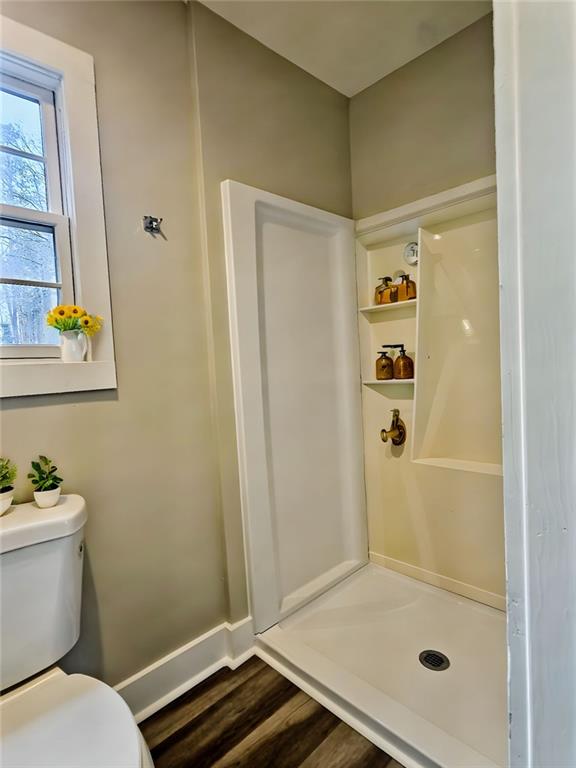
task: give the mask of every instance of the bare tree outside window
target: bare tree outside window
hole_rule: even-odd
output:
[[[2,218],[0,222],[0,276],[24,283],[0,283],[0,344],[58,344],[57,333],[46,325],[44,319],[47,311],[59,301],[59,288],[29,284],[34,281],[56,283],[59,279],[53,229],[46,226]],[[37,211],[48,211],[48,202],[41,115],[38,102],[6,91],[0,91],[0,203]]]

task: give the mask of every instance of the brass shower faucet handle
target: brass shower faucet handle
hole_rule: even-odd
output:
[[[399,409],[392,409],[392,422],[389,430],[382,429],[380,435],[383,442],[391,441],[393,445],[399,446],[405,443],[406,437],[406,428],[405,424],[401,418]]]

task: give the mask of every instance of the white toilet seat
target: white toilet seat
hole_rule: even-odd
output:
[[[4,768],[148,768],[153,765],[149,753],[131,713],[123,699],[109,686],[93,678],[79,674],[67,675],[57,669],[26,685],[12,691],[0,700],[0,720],[2,732],[0,751],[0,765]]]

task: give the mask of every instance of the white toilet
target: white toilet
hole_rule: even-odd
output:
[[[0,767],[5,768],[154,768],[151,756],[131,713],[124,701],[112,688],[93,678],[79,674],[67,674],[53,666],[78,640],[80,629],[81,583],[84,549],[84,528],[87,517],[85,500],[77,495],[66,495],[52,509],[40,509],[33,503],[17,505],[0,519],[0,688],[7,691],[0,699]]]

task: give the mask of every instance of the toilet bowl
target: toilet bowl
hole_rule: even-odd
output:
[[[1,768],[106,768],[154,768],[151,756],[131,713],[124,701],[112,688],[93,678],[79,674],[68,675],[56,668],[0,697],[0,722],[1,726],[0,761]]]
[[[85,502],[79,495],[63,496],[54,508],[40,510],[34,503],[18,505],[0,519],[0,603],[1,621],[0,688],[9,690],[0,697],[0,767],[5,768],[153,768],[152,758],[129,708],[119,694],[103,682],[82,674],[67,674],[53,665],[77,642],[80,632],[81,580],[84,551],[84,528],[87,517]]]

